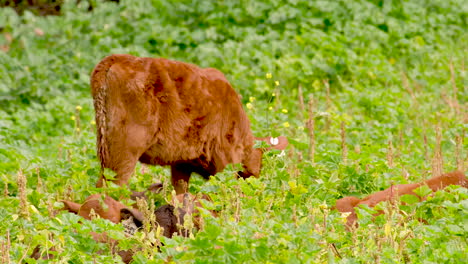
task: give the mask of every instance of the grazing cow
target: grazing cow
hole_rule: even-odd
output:
[[[419,183],[405,184],[395,185],[385,190],[374,193],[362,199],[350,196],[342,198],[336,201],[336,210],[345,213],[351,213],[347,218],[347,228],[356,225],[357,215],[354,208],[360,205],[366,205],[372,208],[380,202],[394,200],[401,196],[406,194],[418,196],[421,201],[427,198],[425,197],[420,197],[412,191],[423,185],[427,185],[433,191],[441,190],[450,185],[457,185],[468,188],[468,180],[462,172],[458,171],[444,174]]]
[[[254,141],[249,122],[238,95],[221,72],[212,68],[201,68],[195,65],[161,58],[142,58],[129,55],[111,55],[99,62],[92,73],[91,86],[96,115],[98,155],[103,169],[108,168],[116,172],[115,183],[119,185],[126,184],[131,176],[137,161],[153,165],[169,165],[171,169],[171,180],[177,195],[188,191],[188,183],[192,172],[196,172],[206,179],[224,169],[228,163],[242,163],[245,170],[238,175],[242,177],[258,176],[261,168],[261,158],[263,150],[253,148]],[[105,180],[102,174],[96,186],[102,187]]]

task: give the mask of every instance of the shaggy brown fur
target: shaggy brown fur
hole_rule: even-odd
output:
[[[254,138],[251,132],[249,121],[243,109],[238,95],[221,72],[211,68],[200,68],[194,65],[162,58],[142,58],[129,55],[112,55],[103,59],[95,68],[91,77],[91,85],[96,115],[98,155],[100,159],[102,168],[108,168],[116,172],[115,183],[119,185],[126,184],[131,176],[137,161],[154,165],[171,165],[172,182],[177,194],[186,193],[191,173],[195,172],[207,179],[223,169],[230,163],[242,163],[244,167],[241,177],[257,176],[260,174],[262,150],[253,148]],[[96,186],[101,187],[104,182],[102,175]]]
[[[418,196],[421,201],[427,198],[425,197],[420,197],[412,191],[423,185],[427,185],[433,191],[441,190],[450,185],[457,185],[468,188],[468,180],[462,172],[458,171],[453,172],[444,174],[419,183],[405,184],[396,185],[382,191],[370,195],[362,199],[350,196],[338,200],[337,199],[335,209],[341,212],[347,212],[351,213],[347,218],[347,226],[350,227],[356,225],[357,215],[354,209],[356,206],[365,205],[372,207],[383,201],[390,201],[394,200],[400,196],[407,194]]]

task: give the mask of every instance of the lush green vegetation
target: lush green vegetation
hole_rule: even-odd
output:
[[[372,221],[372,210],[360,209],[360,227],[354,232],[346,232],[341,214],[331,209],[336,199],[349,195],[361,197],[394,184],[420,181],[442,171],[468,168],[468,95],[466,73],[468,45],[467,5],[465,0],[353,1],[268,0],[218,1],[153,1],[125,0],[118,4],[98,1],[92,13],[87,11],[87,2],[65,1],[61,16],[38,17],[27,11],[19,17],[11,8],[0,9],[0,189],[0,260],[37,262],[27,258],[38,244],[44,250],[54,245],[59,263],[111,263],[120,261],[105,244],[96,243],[89,236],[89,230],[107,230],[111,237],[119,239],[121,248],[141,247],[142,251],[135,256],[135,262],[216,263],[375,263],[461,263],[468,258],[468,190],[451,186],[450,192],[438,192],[431,200],[400,206],[401,214],[384,205],[382,209],[390,212]],[[204,229],[187,238],[177,237],[171,239],[144,233],[125,239],[122,226],[98,219],[80,224],[80,217],[59,211],[61,198],[79,201],[100,190],[94,187],[100,170],[95,151],[94,114],[89,88],[89,74],[99,60],[110,53],[128,53],[140,56],[165,57],[217,68],[224,72],[242,96],[255,134],[259,136],[284,134],[290,139],[290,147],[284,153],[272,152],[265,156],[262,177],[236,181],[233,166],[206,182],[196,176],[192,177],[190,192],[208,194],[214,201],[206,206],[220,210],[220,217],[204,216]],[[165,183],[164,193],[152,197],[157,205],[170,198],[169,170],[159,167],[143,169],[139,166],[131,182],[132,190],[141,190],[158,180]],[[115,196],[128,195],[128,191],[113,186],[106,191]],[[158,241],[165,243],[160,251],[150,243]]]

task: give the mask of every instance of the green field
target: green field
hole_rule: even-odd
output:
[[[0,8],[0,263],[44,263],[48,260],[30,260],[29,255],[38,246],[46,253],[55,254],[55,263],[122,263],[106,245],[92,240],[89,231],[105,231],[119,242],[120,249],[141,248],[134,258],[135,263],[464,263],[468,258],[468,189],[453,186],[423,202],[409,201],[398,210],[384,204],[380,207],[387,213],[372,220],[373,209],[359,209],[359,227],[353,232],[346,231],[343,215],[331,209],[337,199],[350,195],[361,197],[397,184],[418,182],[443,172],[468,169],[468,4],[463,0],[349,0],[326,1],[305,0],[283,1],[276,0],[208,1],[121,0],[120,4],[98,1],[92,12],[88,12],[87,1],[67,1],[62,7],[62,16],[37,16],[27,10],[20,17],[12,8]],[[122,226],[100,219],[82,222],[79,216],[60,211],[63,199],[81,201],[91,194],[105,192],[114,197],[129,197],[129,189],[112,186],[105,190],[94,188],[101,170],[96,156],[94,112],[89,84],[91,70],[103,57],[115,53],[168,58],[222,70],[240,95],[256,136],[286,135],[291,143],[285,152],[273,151],[264,155],[262,175],[258,178],[238,180],[233,176],[238,167],[231,166],[208,181],[193,175],[189,192],[209,195],[213,201],[206,208],[220,210],[217,219],[206,213],[202,230],[194,230],[190,237],[165,238],[154,232],[141,232],[133,237],[125,237]],[[170,171],[163,167],[138,167],[130,183],[131,190],[142,190],[158,180],[164,183],[164,191],[151,197],[155,207],[171,200]],[[160,250],[154,245],[164,243]]]

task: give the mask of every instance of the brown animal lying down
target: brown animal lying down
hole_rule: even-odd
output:
[[[335,208],[341,212],[347,212],[351,213],[347,218],[347,227],[357,226],[357,215],[354,209],[356,206],[365,205],[372,207],[383,201],[390,201],[406,194],[418,196],[422,200],[426,199],[426,197],[420,197],[412,191],[423,185],[427,185],[433,191],[441,190],[450,185],[459,185],[468,189],[468,180],[462,172],[458,171],[453,172],[444,174],[430,179],[420,183],[406,184],[395,185],[387,189],[370,195],[362,199],[350,196],[337,200]]]
[[[122,222],[127,235],[132,235],[143,226],[144,216],[139,210],[126,206],[120,202],[108,196],[103,197],[99,194],[89,196],[82,204],[69,201],[62,201],[64,204],[64,210],[77,214],[90,221],[94,215],[106,219],[114,223],[118,223]],[[163,230],[162,235],[170,238],[175,234],[183,236],[189,236],[189,231],[183,228],[185,215],[191,215],[196,228],[200,228],[199,208],[203,207],[199,199],[188,193],[178,195],[173,199],[172,204],[163,205],[154,211],[156,222]],[[113,251],[116,252],[115,247],[119,242],[107,237],[106,233],[99,233],[91,232],[91,235],[95,241],[110,244]],[[117,251],[125,263],[131,262],[134,251],[129,250],[127,251]],[[41,256],[40,247],[36,247],[31,257],[36,259],[43,258],[48,259],[53,257],[53,255]],[[157,185],[153,185],[147,190],[151,191]],[[209,199],[205,195],[202,199]],[[211,212],[215,217],[217,213]]]
[[[102,168],[108,168],[116,172],[115,183],[119,185],[126,184],[131,176],[137,161],[153,165],[171,165],[172,183],[177,194],[185,193],[188,189],[188,183],[192,172],[196,172],[206,179],[224,169],[230,163],[242,163],[245,170],[238,175],[242,177],[259,176],[261,167],[261,158],[263,150],[253,148],[254,138],[250,129],[250,123],[240,101],[239,96],[222,73],[214,68],[201,68],[195,65],[161,58],[142,58],[129,55],[111,55],[99,62],[91,74],[91,87],[97,123],[97,152]],[[105,179],[101,177],[96,185],[102,187]],[[284,146],[283,142],[279,142],[277,146]]]
[[[77,214],[90,221],[93,216],[92,211],[101,218],[109,220],[114,223],[118,223],[132,218],[133,223],[129,226],[137,229],[141,227],[144,221],[143,214],[138,210],[134,208],[128,207],[106,195],[102,200],[100,194],[96,194],[88,197],[82,205],[71,201],[62,201],[64,204],[64,210]],[[188,193],[178,195],[173,199],[172,204],[164,205],[155,210],[156,222],[163,230],[163,235],[170,238],[175,233],[179,235],[188,235],[184,230],[180,230],[180,226],[184,225],[184,217],[186,214],[194,216],[195,227],[199,227],[198,209],[203,207],[199,200],[194,196]],[[127,230],[127,233],[133,234],[135,230]],[[206,195],[203,199],[208,199]],[[213,212],[211,213],[215,216],[217,215]]]

